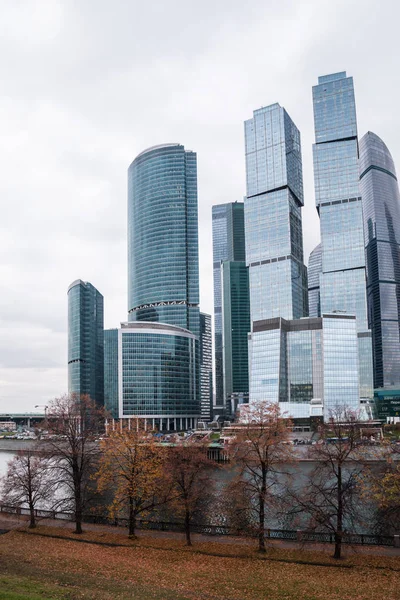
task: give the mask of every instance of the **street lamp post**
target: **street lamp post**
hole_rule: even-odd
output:
[[[48,405],[35,405],[35,408],[43,407],[44,408],[45,420],[46,422],[47,420],[47,413]]]

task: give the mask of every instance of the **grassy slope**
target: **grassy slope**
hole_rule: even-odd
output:
[[[83,539],[94,542],[90,544],[64,530],[41,527],[33,533],[14,531],[2,536],[0,547],[0,599],[18,600],[97,598],[101,599],[168,600],[279,600],[295,598],[301,600],[372,600],[377,599],[394,600],[399,598],[400,558],[355,555],[339,563],[331,559],[324,553],[294,550],[271,549],[265,558],[258,555],[252,546],[214,543],[198,543],[191,550],[183,546],[181,541],[152,538],[143,538],[137,541],[131,541],[119,535],[87,532]],[[61,534],[71,540],[58,539]]]

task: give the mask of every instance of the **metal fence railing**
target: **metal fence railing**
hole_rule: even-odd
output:
[[[275,539],[302,542],[334,543],[334,533],[302,530],[272,529],[265,529],[265,535],[266,539]],[[359,545],[398,546],[398,536],[351,533],[344,533],[342,540],[344,544]],[[259,534],[250,531],[219,525],[192,524],[191,529],[194,533],[216,536],[238,536],[253,537]],[[137,519],[136,524],[138,529],[159,531],[184,532],[184,523],[166,521]],[[127,518],[111,518],[103,514],[85,514],[83,520],[87,523],[127,527]],[[38,518],[73,521],[74,513],[40,509],[35,509],[35,516]],[[25,507],[19,507],[8,505],[0,504],[0,513],[4,513],[29,516],[29,509]]]

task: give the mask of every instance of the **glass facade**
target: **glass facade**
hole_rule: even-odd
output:
[[[316,142],[313,147],[315,190],[316,202],[321,225],[322,271],[320,278],[320,306],[321,314],[340,313],[357,316],[357,332],[367,334],[359,341],[360,395],[367,390],[372,390],[372,372],[368,373],[362,366],[367,364],[368,344],[372,344],[368,333],[365,256],[363,229],[363,214],[359,178],[357,126],[353,79],[342,72],[318,78],[318,85],[313,87],[313,99],[315,134]],[[372,357],[372,346],[369,351]]]
[[[97,289],[90,283],[76,280],[68,288],[68,393],[80,395],[87,394],[101,406],[104,402],[104,341],[103,337],[104,325],[104,314],[103,297]]]
[[[359,377],[356,321],[354,317],[331,315],[325,315],[321,318],[309,318],[288,321],[278,318],[265,320],[254,323],[252,336],[250,396],[252,400],[267,400],[271,402],[279,402],[282,412],[296,419],[309,419],[313,414],[313,405],[321,405],[324,418],[328,418],[331,409],[345,405],[356,410],[359,405]]]
[[[118,329],[109,329],[104,331],[104,405],[107,412],[115,419],[119,418],[118,409]]]
[[[178,144],[165,144],[148,149],[137,156],[128,169],[128,309],[130,321],[147,321],[168,323],[188,329],[198,336],[200,332],[199,307],[198,222],[197,193],[197,155]]]
[[[336,413],[338,407],[346,407],[357,412],[360,407],[358,342],[355,318],[336,317],[332,316],[324,319],[324,333],[323,337],[324,351],[324,419],[329,418],[331,412]]]
[[[213,389],[212,372],[212,342],[211,319],[211,315],[204,313],[200,313],[200,370],[201,392],[201,411],[200,416],[202,420],[210,421],[212,417]]]
[[[200,411],[200,403],[198,383],[198,340],[194,334],[181,328],[164,324],[146,322],[122,323],[118,333],[119,377],[119,414],[123,417],[135,417],[151,420],[156,419],[159,429],[179,429],[186,426],[179,420],[198,418]]]
[[[222,308],[223,336],[223,370],[224,398],[228,413],[234,414],[236,407],[236,401],[248,399],[249,387],[248,360],[248,334],[250,330],[250,310],[248,268],[244,261],[227,261],[222,263],[221,269],[222,281]]]
[[[308,268],[308,286],[309,308],[309,317],[317,317],[321,316],[320,289],[320,276],[322,272],[322,249],[321,244],[318,244],[314,250],[310,253]]]
[[[255,111],[252,118],[245,122],[245,140],[247,195],[245,203],[246,263],[249,267],[251,322],[276,316],[290,319],[308,316],[307,280],[306,269],[303,263],[303,252],[301,210],[303,203],[303,187],[300,136],[299,131],[284,109],[278,103]]]
[[[365,244],[367,263],[367,291],[369,324],[372,331],[374,374],[374,387],[380,388],[400,385],[400,197],[396,173],[392,157],[384,142],[374,133],[369,132],[360,140],[360,180],[363,208]]]
[[[223,376],[222,301],[221,263],[225,261],[245,261],[245,239],[244,216],[244,202],[234,202],[212,206],[213,261],[214,299],[214,336],[215,358],[215,406],[220,412],[224,410]]]

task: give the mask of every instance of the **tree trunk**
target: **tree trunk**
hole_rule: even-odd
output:
[[[133,498],[129,496],[129,509],[128,530],[128,534],[130,538],[134,538],[135,536],[136,522],[136,517],[134,509],[134,505]]]
[[[265,504],[266,488],[266,484],[267,476],[265,468],[263,466],[262,473],[262,481],[261,490],[259,496],[259,529],[258,540],[259,544],[258,548],[259,552],[266,552],[265,537]]]
[[[30,518],[29,528],[35,528],[36,526],[35,515],[35,511],[34,506],[32,502],[29,502]]]
[[[78,465],[73,465],[74,488],[75,512],[75,526],[76,524],[75,533],[78,534],[83,534],[82,523],[83,513],[81,491],[81,487],[80,482]]]
[[[185,530],[186,544],[189,546],[193,545],[192,544],[191,538],[190,521],[190,513],[188,509],[186,509],[185,511],[185,515],[184,526]]]
[[[338,488],[337,507],[338,505],[337,514],[337,526],[335,534],[335,548],[333,557],[336,559],[341,559],[341,552],[343,529],[343,509],[342,486],[342,476],[341,465],[338,465],[338,474],[337,478]]]

